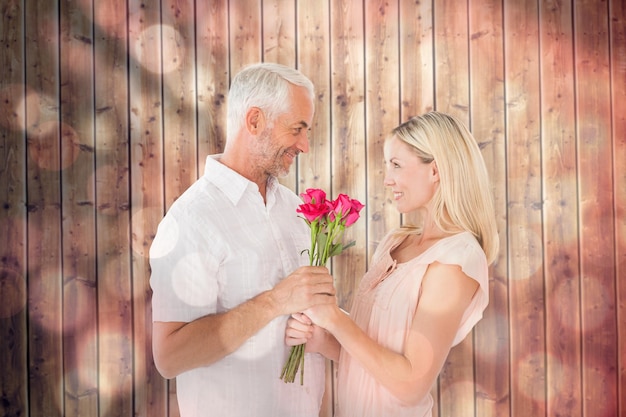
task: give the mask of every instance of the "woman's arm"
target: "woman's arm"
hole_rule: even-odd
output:
[[[374,341],[346,315],[341,313],[336,306],[321,306],[305,311],[312,321],[328,330],[336,339],[345,351],[355,359],[399,400],[407,404],[417,404],[430,390],[439,373],[448,354],[463,315],[478,287],[478,283],[464,274],[458,266],[435,263],[429,266],[422,283],[422,293],[414,315],[404,352],[398,353],[385,348]]]

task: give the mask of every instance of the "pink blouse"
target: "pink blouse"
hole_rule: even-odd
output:
[[[355,295],[350,314],[353,320],[374,340],[381,345],[396,352],[403,352],[405,343],[419,299],[422,280],[429,264],[435,262],[459,265],[467,276],[476,280],[480,287],[464,314],[453,342],[453,346],[462,341],[480,319],[488,303],[488,266],[484,252],[471,233],[464,232],[440,240],[420,255],[404,263],[395,263],[390,254],[406,237],[389,234],[382,240],[373,257],[371,267],[364,276]],[[338,417],[430,417],[433,403],[430,393],[416,406],[407,406],[398,401],[387,389],[382,386],[355,360],[342,350],[340,357],[338,375]]]

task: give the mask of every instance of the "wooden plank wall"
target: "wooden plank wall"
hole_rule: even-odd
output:
[[[493,183],[502,253],[491,270],[491,303],[474,333],[453,350],[433,391],[436,401],[434,416],[541,416],[600,417],[626,416],[626,2],[622,0],[217,0],[4,0],[0,5],[0,297],[0,416],[178,417],[174,381],[164,381],[154,369],[151,352],[148,251],[158,223],[171,203],[202,173],[205,156],[223,149],[229,79],[244,65],[264,59],[300,68],[316,84],[316,111],[309,154],[300,157],[296,168],[283,182],[295,191],[320,186],[333,195],[343,191],[367,204],[364,218],[347,232],[357,246],[333,262],[341,306],[347,307],[379,239],[389,228],[418,219],[398,215],[382,183],[382,143],[388,130],[411,116],[434,109],[454,114],[470,126],[482,149]],[[333,416],[333,366],[329,363],[328,391],[321,416]]]

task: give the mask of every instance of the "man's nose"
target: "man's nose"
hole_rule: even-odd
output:
[[[297,143],[297,146],[300,152],[307,153],[308,153],[309,149],[309,136],[308,131],[304,130],[302,130],[306,133],[301,134],[299,139]]]

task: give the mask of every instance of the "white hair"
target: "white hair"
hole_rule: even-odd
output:
[[[229,92],[228,103],[227,139],[236,134],[243,125],[246,113],[251,107],[258,107],[264,112],[270,126],[272,125],[276,117],[288,111],[291,104],[289,93],[290,84],[306,88],[312,101],[314,97],[314,87],[312,82],[298,70],[277,63],[258,63],[246,67],[233,78]]]

